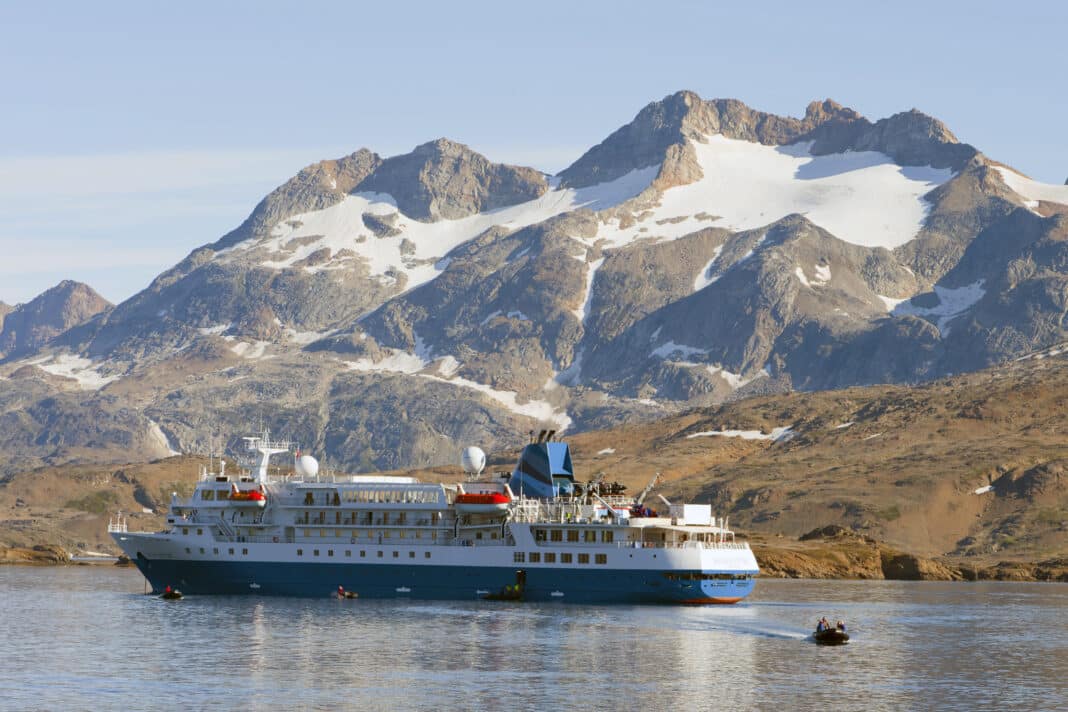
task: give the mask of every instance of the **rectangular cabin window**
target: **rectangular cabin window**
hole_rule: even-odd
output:
[[[221,490],[217,492],[216,498],[221,501],[230,499],[230,494],[231,494],[229,490]]]
[[[416,531],[415,534],[415,538],[417,539],[421,539],[421,533],[420,531]]]
[[[339,529],[335,529],[337,530],[334,530],[334,535],[336,538],[340,538],[344,536],[344,531]]]
[[[242,554],[244,555],[248,555],[248,550],[247,548],[243,548],[242,550]]]
[[[579,530],[567,530],[567,542],[579,542]]]
[[[205,552],[205,550],[202,546],[199,550],[200,554],[204,554]]]
[[[436,540],[437,538],[437,533],[436,531],[432,531],[431,534],[431,538],[432,540]]]
[[[296,551],[297,556],[302,556],[303,554],[303,550],[300,548],[299,547]],[[233,553],[233,550],[231,550],[231,553]]]
[[[571,553],[561,553],[560,558],[561,563],[568,564],[572,563],[572,558],[573,558]]]
[[[542,542],[546,541],[546,531],[543,529],[535,529],[534,532],[536,542]]]
[[[398,537],[402,539],[407,537],[406,536],[406,530],[402,530],[398,532]]]
[[[514,563],[525,563],[525,552],[514,552],[513,559]]]
[[[304,529],[302,534],[306,537],[311,537],[312,535],[312,530],[310,529]]]
[[[314,549],[313,551],[313,555],[315,556],[319,556],[320,554],[320,550],[318,549]]]
[[[562,542],[563,538],[563,534],[562,530],[555,529],[550,531],[550,540],[553,542]]]
[[[393,554],[393,558],[399,558],[399,552],[395,550],[391,553]]]
[[[340,510],[336,511],[335,512],[335,524],[341,524],[341,514],[342,514]]]
[[[607,564],[607,554],[595,554],[595,560],[596,564],[602,565]]]
[[[218,555],[219,553],[219,552],[218,548],[213,548],[213,554]]]
[[[182,530],[183,535],[188,535],[189,533],[189,528],[187,527],[183,527]]]
[[[383,551],[379,550],[377,553],[377,557],[380,558],[382,558],[384,554]]]
[[[345,557],[347,557],[351,558],[352,554],[351,550],[346,550],[345,553]]]
[[[206,489],[201,491],[202,500],[215,500],[215,490]]]
[[[364,550],[360,550],[359,554],[360,558],[365,558],[366,556],[366,551]]]
[[[479,532],[476,532],[476,539],[480,540],[483,538],[483,534],[481,531],[477,531]]]
[[[329,557],[333,557],[334,553],[334,551],[332,550],[328,550],[327,552],[327,556]]]
[[[590,560],[588,553],[578,553],[578,564],[589,564]]]
[[[319,537],[321,538],[325,538],[328,536],[327,532],[328,531],[324,529],[320,529],[319,532]]]
[[[197,528],[197,535],[199,536],[203,534],[203,529],[201,528]]]
[[[187,548],[186,546],[185,551],[187,554],[191,554],[191,550],[188,546]]]
[[[491,531],[491,539],[494,540],[498,539],[499,534],[497,531],[493,531],[492,533]]]
[[[601,534],[601,541],[604,543],[614,543],[614,532],[610,530],[604,530]]]
[[[584,530],[583,534],[583,538],[584,542],[591,543],[595,543],[597,539],[597,532],[594,530]]]
[[[544,563],[551,564],[556,562],[556,554],[553,552],[546,552],[544,556]]]
[[[413,558],[414,559],[416,554],[415,553],[414,551],[410,551],[409,554],[409,558]]]
[[[431,558],[431,552],[427,551],[425,552],[424,553],[424,558],[428,559]]]
[[[530,552],[528,555],[530,563],[540,563],[540,558],[541,556],[539,552]]]
[[[228,555],[233,555],[235,553],[233,548],[229,548],[228,553],[230,554]]]

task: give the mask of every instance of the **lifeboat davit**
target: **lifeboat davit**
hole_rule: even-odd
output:
[[[461,513],[484,514],[492,514],[506,511],[510,502],[510,497],[506,494],[495,492],[491,493],[465,493],[457,495],[454,504],[456,511]]]
[[[261,507],[265,507],[266,503],[266,496],[261,489],[256,489],[244,491],[239,490],[236,484],[233,484],[230,495],[231,502],[238,505],[245,505]]]

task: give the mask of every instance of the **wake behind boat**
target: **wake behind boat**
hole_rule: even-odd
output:
[[[122,519],[108,526],[112,536],[157,592],[174,585],[189,593],[318,596],[333,590],[358,591],[361,598],[472,599],[614,603],[735,603],[751,593],[759,566],[747,543],[736,541],[725,520],[713,516],[709,504],[669,504],[665,517],[643,505],[657,478],[636,497],[626,497],[621,486],[575,482],[568,444],[555,440],[553,431],[543,431],[524,448],[514,471],[483,478],[485,455],[476,448],[466,448],[461,459],[470,481],[451,485],[423,483],[409,477],[365,476],[321,479],[315,458],[297,453],[292,476],[268,476],[270,457],[292,451],[291,443],[271,441],[269,434],[245,439],[245,470],[237,476],[205,469],[190,499],[172,495],[166,530],[155,533],[131,533]]]

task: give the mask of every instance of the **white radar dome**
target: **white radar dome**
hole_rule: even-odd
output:
[[[315,458],[309,455],[302,455],[295,460],[295,470],[298,475],[305,478],[317,476],[319,469],[319,463]]]
[[[472,446],[464,449],[461,455],[461,466],[466,473],[480,474],[485,466],[486,462],[486,456],[483,450],[477,447]]]

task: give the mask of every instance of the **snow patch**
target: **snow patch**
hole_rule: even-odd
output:
[[[411,219],[400,212],[392,196],[382,193],[364,192],[348,195],[340,202],[328,208],[292,216],[276,225],[268,238],[261,240],[249,239],[222,251],[218,254],[223,260],[254,249],[263,249],[271,256],[261,264],[270,269],[288,269],[318,250],[329,248],[333,254],[347,249],[366,261],[371,276],[389,282],[401,273],[407,277],[406,289],[411,290],[433,279],[449,265],[444,256],[453,249],[495,226],[502,226],[515,230],[541,222],[559,214],[582,208],[602,210],[630,199],[648,187],[658,171],[656,166],[632,172],[614,181],[580,189],[553,189],[532,201],[455,220],[445,219],[427,223]],[[400,233],[391,237],[378,238],[362,219],[365,214],[382,217],[394,216],[392,227]],[[303,267],[309,273],[331,268],[331,263]]]
[[[909,301],[909,298],[904,298],[900,299],[881,295],[877,295],[879,299],[883,302],[888,312],[892,312],[901,304]]]
[[[769,440],[777,442],[789,440],[795,435],[791,425],[772,429],[770,433],[766,434],[759,430],[732,430],[706,431],[689,434],[685,438],[690,439],[701,437],[734,437],[749,440]]]
[[[166,450],[168,457],[176,456],[181,454],[172,446],[170,441],[159,425],[156,421],[149,420],[150,425],[149,432],[156,442],[160,445],[162,449]]]
[[[833,429],[838,430],[847,428],[853,425],[855,421],[848,421],[835,426]]]
[[[590,263],[586,274],[585,289],[581,306],[572,312],[580,322],[584,326],[589,314],[592,301],[594,280],[597,272],[604,262],[606,258],[602,257]]]
[[[738,389],[757,379],[771,376],[765,367],[753,375],[747,377],[733,373],[719,366],[707,366],[706,368],[711,375],[717,375],[724,379],[734,390]]]
[[[74,354],[64,353],[52,356],[36,359],[27,363],[54,375],[75,379],[82,390],[99,390],[109,383],[119,379],[120,375],[102,375],[99,371],[99,364],[95,365],[92,360]]]
[[[605,448],[596,453],[597,455],[601,455],[614,454],[616,449],[612,448]]]
[[[520,404],[518,394],[511,391],[503,391],[455,375],[461,364],[452,356],[441,357],[436,372],[427,371],[433,349],[426,346],[417,335],[416,354],[390,349],[388,356],[376,362],[369,359],[343,362],[349,369],[364,372],[391,372],[411,375],[481,392],[513,413],[554,424],[558,430],[563,431],[574,423],[565,411],[558,411],[548,402],[531,399]]]
[[[1019,173],[1006,167],[996,166],[1006,185],[1024,199],[1025,206],[1033,211],[1037,208],[1040,201],[1050,202],[1068,205],[1068,185],[1059,185],[1042,183],[1026,177]]]
[[[270,341],[264,341],[259,340],[252,342],[246,342],[240,341],[229,347],[232,352],[241,357],[250,360],[264,359],[266,348],[270,345]]]
[[[219,324],[214,326],[200,328],[196,331],[203,335],[220,335],[231,328],[232,324],[228,323],[226,324]]]
[[[825,284],[830,282],[832,277],[830,267],[829,265],[820,264],[815,266],[814,270],[816,275],[814,282],[820,284]]]
[[[801,266],[797,266],[795,270],[795,274],[803,285],[807,287],[811,287],[812,286],[806,276]]]
[[[703,349],[675,343],[675,341],[669,341],[650,352],[650,356],[665,360],[678,354],[682,359],[694,355],[707,355],[707,351]]]
[[[694,292],[700,291],[711,284],[717,281],[719,277],[712,274],[712,268],[722,252],[724,246],[720,245],[715,248],[712,258],[708,262],[697,275],[694,282]]]
[[[935,286],[934,291],[939,299],[939,305],[930,308],[914,306],[910,301],[898,304],[891,312],[893,316],[912,315],[927,318],[935,318],[937,327],[942,337],[949,335],[949,322],[975,305],[986,294],[983,285],[985,280],[981,279],[973,283],[959,288],[950,288]]]

